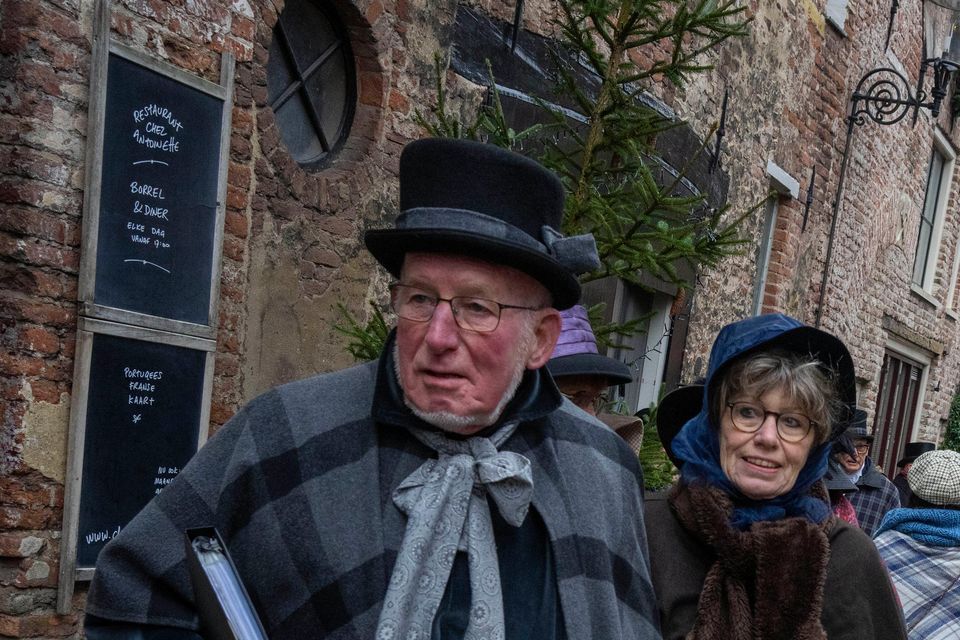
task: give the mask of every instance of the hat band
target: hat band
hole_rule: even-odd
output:
[[[457,231],[509,242],[552,258],[575,275],[599,268],[599,260],[593,235],[588,234],[566,238],[547,224],[541,227],[542,242],[523,230],[500,219],[475,211],[456,208],[432,207],[414,207],[401,212],[395,223],[396,230],[441,229],[448,231]]]

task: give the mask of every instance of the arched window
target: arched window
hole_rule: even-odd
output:
[[[346,139],[352,122],[356,97],[356,83],[353,58],[346,31],[328,3],[315,0],[288,0],[275,26],[268,60],[268,101],[275,114],[282,140],[292,157],[302,166],[309,168],[322,166],[329,157]]]

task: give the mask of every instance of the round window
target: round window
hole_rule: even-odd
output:
[[[275,114],[281,137],[292,157],[303,167],[321,166],[346,139],[352,122],[356,92],[353,58],[346,32],[333,10],[318,0],[288,0],[275,26],[268,60],[268,101]]]

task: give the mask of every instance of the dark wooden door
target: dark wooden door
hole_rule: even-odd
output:
[[[871,452],[872,460],[880,466],[890,478],[896,473],[896,462],[900,459],[905,445],[908,441],[918,406],[923,369],[922,365],[897,354],[886,352],[881,373],[879,393],[876,407],[873,432],[875,436]]]

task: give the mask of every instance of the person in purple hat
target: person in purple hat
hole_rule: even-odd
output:
[[[643,434],[643,421],[635,416],[630,416],[604,411],[607,400],[606,393],[611,386],[632,383],[633,377],[630,367],[622,362],[599,353],[586,308],[582,305],[576,305],[561,312],[562,329],[556,346],[546,366],[563,395],[575,405],[589,414],[596,417],[615,431],[637,452],[642,444]]]

